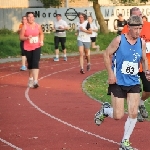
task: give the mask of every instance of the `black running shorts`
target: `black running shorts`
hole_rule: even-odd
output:
[[[91,37],[91,42],[96,42],[96,37]]]
[[[141,89],[141,86],[139,85],[125,86],[114,84],[109,84],[108,91],[108,95],[111,95],[112,92],[114,96],[120,98],[127,98],[127,94],[130,93],[140,93]]]
[[[138,75],[140,76],[143,86],[143,91],[146,92],[150,92],[150,81],[147,80],[144,72],[139,72]]]

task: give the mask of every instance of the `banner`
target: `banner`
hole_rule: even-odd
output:
[[[27,13],[25,12],[31,11],[35,13],[36,15],[36,22],[42,25],[44,33],[45,32],[51,32],[53,25],[54,21],[56,21],[56,14],[59,13],[62,15],[62,19],[66,21],[68,24],[70,28],[70,30],[75,30],[76,23],[79,21],[77,14],[78,12],[82,12],[88,15],[88,16],[92,16],[94,20],[98,27],[100,27],[99,26],[96,19],[95,14],[93,7],[87,7],[83,8],[46,8],[35,8],[15,9],[0,9],[0,28],[6,28],[11,29],[15,31],[18,30],[18,27],[21,20],[21,17]],[[108,29],[111,31],[115,31],[115,30],[114,26],[116,21],[118,18],[118,14],[120,14],[121,13],[126,20],[129,18],[130,14],[130,9],[134,6],[111,6],[109,7],[101,7],[101,11],[105,20],[106,24],[108,25]],[[143,14],[144,16],[145,14],[148,18],[149,21],[150,19],[150,6],[137,6],[135,7],[139,7]]]

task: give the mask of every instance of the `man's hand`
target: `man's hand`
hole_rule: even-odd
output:
[[[145,71],[145,75],[147,80],[150,81],[150,70],[146,70],[148,71]]]
[[[85,30],[84,31],[83,27],[78,28],[81,29],[79,30],[84,32]]]
[[[108,76],[108,84],[115,84],[117,81],[115,76],[113,72],[113,70]]]
[[[59,26],[59,29],[64,29],[64,27],[63,26]]]

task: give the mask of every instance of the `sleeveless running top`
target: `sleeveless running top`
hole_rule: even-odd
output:
[[[130,86],[140,84],[140,80],[138,74],[139,70],[140,62],[142,55],[142,43],[141,38],[138,38],[135,44],[133,45],[130,44],[127,40],[124,34],[122,34],[120,44],[116,52],[114,53],[112,61],[112,68],[116,76],[117,82],[116,84],[126,86]]]
[[[39,34],[39,29],[38,24],[35,24],[35,27],[32,29],[29,24],[26,24],[24,37],[25,36],[26,37],[31,36],[33,37],[29,40],[25,40],[24,43],[24,49],[28,51],[30,51],[35,50],[35,49],[40,47]]]

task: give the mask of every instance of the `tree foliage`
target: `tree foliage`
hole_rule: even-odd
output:
[[[62,0],[40,0],[43,4],[45,8],[53,7],[57,7],[61,6],[62,2]]]

